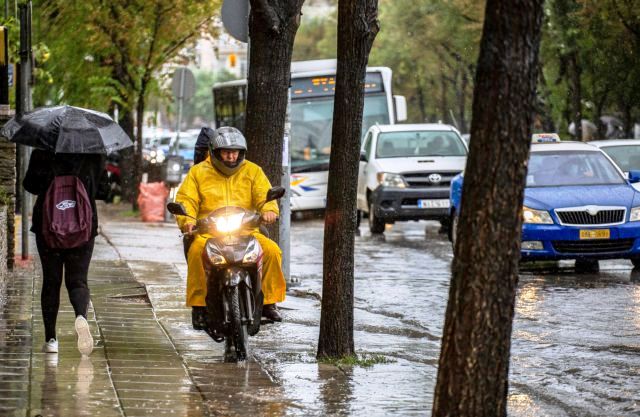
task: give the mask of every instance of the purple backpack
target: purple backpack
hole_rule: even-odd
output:
[[[77,176],[67,175],[63,176],[55,176],[45,195],[43,209],[43,237],[46,244],[49,248],[65,249],[78,247],[89,241],[91,237],[93,212],[88,194],[82,182]]]

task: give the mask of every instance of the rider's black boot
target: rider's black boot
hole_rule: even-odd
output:
[[[192,326],[194,330],[206,330],[207,326],[206,315],[206,307],[196,306],[192,306]]]
[[[272,321],[277,322],[281,322],[282,318],[277,308],[276,304],[267,304],[263,306],[262,315],[264,317]]]

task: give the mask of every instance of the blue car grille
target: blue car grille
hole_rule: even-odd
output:
[[[553,248],[560,253],[572,253],[581,254],[602,253],[623,252],[627,252],[632,248],[634,241],[633,237],[630,239],[600,240],[590,240],[578,241],[574,240],[568,241],[552,241]]]
[[[625,209],[611,209],[609,210],[600,210],[596,215],[592,215],[585,211],[562,211],[556,210],[556,214],[563,225],[599,225],[620,223],[624,222],[625,213]]]

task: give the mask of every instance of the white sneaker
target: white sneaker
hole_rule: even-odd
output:
[[[75,323],[75,328],[78,336],[78,340],[77,344],[79,352],[83,355],[87,356],[90,355],[93,349],[93,340],[87,320],[82,316],[77,316]]]
[[[58,341],[54,338],[52,338],[44,344],[42,350],[45,353],[58,353]]]

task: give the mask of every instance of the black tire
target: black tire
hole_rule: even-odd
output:
[[[591,273],[599,271],[599,263],[597,259],[588,259],[581,258],[583,259],[576,259],[575,264],[575,268],[576,272],[585,273]]]
[[[356,228],[360,228],[362,216],[363,214],[361,210],[357,210],[356,215]]]
[[[449,238],[452,244],[452,249],[455,250],[455,247],[457,236],[459,220],[459,217],[455,212],[452,216],[450,225],[449,234]]]
[[[251,325],[247,327],[247,331],[249,336],[253,336],[257,334],[260,330],[264,296],[261,290],[258,296],[258,300],[256,300],[253,321]]]
[[[630,259],[635,269],[636,268],[640,268],[640,258],[632,258]]]
[[[244,309],[241,305],[239,294],[238,287],[233,287],[228,290],[229,301],[230,337],[226,339],[232,346],[226,346],[228,347],[226,355],[229,361],[241,361],[245,360],[247,356],[248,336],[247,325],[242,323],[242,312]]]
[[[370,203],[369,208],[368,220],[370,232],[373,234],[380,234],[384,233],[385,229],[385,222],[379,219],[375,214],[374,209],[374,205]]]

